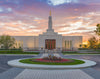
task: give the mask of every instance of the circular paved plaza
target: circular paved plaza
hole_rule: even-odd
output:
[[[30,55],[0,55],[0,79],[99,79],[100,77],[100,55],[69,55],[65,57],[70,58],[74,58],[83,59],[95,61],[97,62],[97,65],[93,67],[81,69],[70,69],[68,70],[69,69],[65,70],[38,70],[36,69],[32,70],[34,69],[29,69],[15,68],[7,65],[7,62],[10,60],[24,58],[30,58],[35,56],[33,55],[34,56]]]

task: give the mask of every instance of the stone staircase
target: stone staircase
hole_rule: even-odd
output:
[[[51,50],[45,50],[41,52],[41,58],[46,57],[50,56],[48,55],[59,57],[64,57],[64,56],[61,51]]]

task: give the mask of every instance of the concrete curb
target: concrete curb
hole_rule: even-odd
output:
[[[19,62],[19,60],[23,60],[21,59],[16,59],[18,60],[14,60],[8,61],[8,65],[15,67],[21,68],[32,69],[38,69],[49,70],[53,69],[54,70],[69,69],[78,69],[85,68],[93,66],[97,65],[96,64],[96,62],[88,60],[81,59],[77,59],[77,60],[81,60],[85,62],[84,64],[74,65],[46,65],[32,64],[27,64]]]

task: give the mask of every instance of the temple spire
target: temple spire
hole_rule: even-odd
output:
[[[51,9],[50,12],[48,23],[48,27],[47,31],[53,31],[52,26],[52,20]]]
[[[50,11],[50,17],[51,15],[51,9]]]

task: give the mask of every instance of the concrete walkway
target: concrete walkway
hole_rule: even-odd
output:
[[[26,69],[16,68],[12,68],[7,71],[0,74],[0,79],[100,79],[100,71],[98,71],[92,68],[78,69],[64,70],[38,70]]]
[[[100,56],[96,55],[93,56],[92,55],[83,55],[82,56],[81,55],[79,56],[79,55],[75,55],[73,56],[73,55],[68,55],[67,58],[79,58],[79,59],[89,59],[89,60],[92,60],[97,62],[97,65],[95,67],[85,68],[84,69],[74,69],[74,72],[72,72],[72,70],[70,70],[70,73],[67,73],[67,70],[63,70],[61,71],[62,72],[62,75],[59,70],[53,71],[53,70],[47,71],[47,70],[45,72],[43,70],[41,71],[40,70],[31,70],[31,69],[28,70],[28,69],[21,69],[21,68],[12,68],[8,66],[8,67],[6,63],[7,63],[7,61],[9,61],[9,60],[13,60],[13,59],[20,59],[20,58],[29,58],[29,57],[33,57],[33,56],[20,56],[20,55],[19,56],[0,56],[0,67],[3,67],[6,68],[6,70],[3,70],[3,72],[2,73],[0,73],[0,79],[16,79],[21,76],[21,75],[26,72],[26,74],[22,75],[25,76],[24,78],[21,79],[24,79],[25,78],[25,79],[35,79],[35,77],[37,77],[37,79],[39,79],[39,78],[41,79],[44,78],[44,79],[48,79],[51,78],[51,79],[70,79],[73,78],[73,79],[77,78],[77,79],[82,79],[82,77],[83,77],[82,74],[84,74],[84,79],[92,78],[92,79],[100,79]],[[31,75],[31,77],[33,77],[33,78],[28,78],[29,77],[28,75]],[[33,72],[36,71],[37,72],[37,74],[36,73],[34,74]],[[79,73],[80,72],[80,74],[78,74],[78,76],[77,76],[77,73]],[[33,74],[31,74],[31,71]],[[61,74],[60,77],[59,74]],[[29,72],[28,74],[27,72]],[[46,74],[44,74],[46,72]],[[26,77],[27,75],[28,77]],[[70,77],[73,76],[73,77]],[[42,72],[44,72],[42,73]],[[53,72],[51,73],[51,72]],[[64,72],[66,72],[64,73]],[[75,73],[75,72],[77,72]],[[37,75],[39,75],[37,76]],[[68,75],[66,76],[66,75]],[[63,77],[63,76],[65,76]],[[67,77],[65,78],[65,77]],[[88,77],[86,78],[86,77]],[[65,57],[65,56],[64,56]],[[1,70],[1,69],[0,70]],[[53,73],[53,74],[52,73]],[[43,74],[43,75],[42,74]],[[57,74],[58,74],[58,75]],[[68,74],[69,74],[69,75]],[[34,75],[34,76],[33,75]],[[35,75],[36,75],[36,76]],[[86,77],[85,77],[86,76]],[[25,77],[26,77],[26,78]],[[40,78],[41,77],[41,78]],[[19,78],[20,79],[20,78]]]
[[[22,72],[16,77],[13,79],[94,79],[94,78],[85,73],[81,70],[77,69],[78,70],[48,70],[50,71],[46,70],[36,70],[26,69]]]

